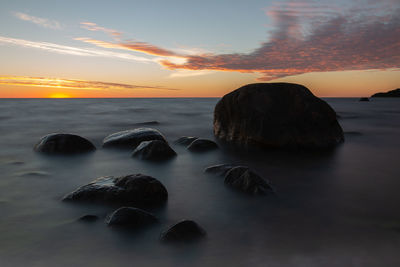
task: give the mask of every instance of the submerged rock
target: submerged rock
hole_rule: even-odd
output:
[[[121,207],[115,211],[106,219],[106,223],[110,226],[120,226],[141,227],[146,226],[154,223],[158,221],[156,217],[152,214],[140,209],[132,207]]]
[[[218,145],[213,141],[206,139],[199,138],[195,140],[187,146],[187,149],[194,152],[201,152],[206,151],[213,150],[218,148]]]
[[[77,220],[84,222],[93,222],[99,219],[100,218],[96,215],[93,215],[89,214],[87,215],[82,216]]]
[[[103,143],[103,147],[107,148],[112,147],[124,148],[133,149],[137,147],[140,143],[144,141],[159,140],[167,142],[165,138],[158,130],[151,128],[135,128],[137,129],[123,131],[112,134],[104,138]]]
[[[238,165],[230,164],[218,164],[220,165],[215,165],[207,167],[204,171],[208,173],[211,173],[216,174],[221,176],[225,176],[226,173],[233,168],[237,166]]]
[[[231,168],[225,175],[224,183],[243,192],[250,194],[257,195],[263,195],[274,191],[269,182],[257,174],[249,168],[244,166],[236,166],[238,167]]]
[[[141,174],[134,174],[120,177],[100,177],[88,184],[80,187],[74,191],[66,195],[63,199],[65,201],[83,201],[94,202],[117,203],[139,205],[159,205],[165,202],[168,197],[168,193],[163,184],[153,177]]]
[[[370,101],[368,97],[362,97],[358,100],[361,102],[369,102]]]
[[[301,85],[288,83],[259,83],[244,86],[224,96],[217,104],[214,111],[214,132],[215,136],[225,141],[241,145],[254,145],[269,148],[294,148],[317,149],[331,148],[344,141],[343,131],[337,120],[335,111],[324,101],[316,97],[305,87]]]
[[[197,139],[199,138],[197,137],[191,137],[187,136],[183,136],[181,137],[175,141],[174,142],[175,144],[184,145],[186,146],[190,144]]]
[[[386,92],[380,92],[373,95],[370,97],[400,97],[400,88]]]
[[[220,164],[205,168],[205,172],[216,174],[224,177],[224,183],[240,191],[250,194],[259,195],[263,195],[269,193],[273,193],[274,191],[273,187],[270,185],[269,181],[263,178],[255,172],[246,166],[240,166],[232,164]]]
[[[80,136],[72,134],[53,133],[42,137],[40,141],[34,146],[34,151],[39,152],[50,154],[74,154],[90,152],[96,150],[96,147],[88,140]]]
[[[153,140],[151,141],[145,141],[141,142],[139,146],[133,151],[132,156],[147,160],[162,160],[169,159],[177,155],[175,151],[164,141],[157,140]]]
[[[176,224],[171,227],[166,231],[161,234],[160,239],[161,241],[166,242],[183,242],[194,241],[202,238],[206,236],[206,233],[204,229],[200,227],[197,223],[191,220],[185,220]]]

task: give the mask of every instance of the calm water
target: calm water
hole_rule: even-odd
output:
[[[66,99],[12,100],[0,100],[0,266],[321,266],[400,266],[400,168],[400,103],[398,99],[375,99],[370,102],[359,102],[355,99],[326,99],[340,116],[340,122],[345,132],[346,142],[332,153],[314,154],[273,151],[261,153],[241,153],[226,148],[203,154],[194,154],[179,146],[171,144],[178,154],[177,158],[164,163],[151,163],[131,158],[129,151],[111,151],[101,149],[101,141],[107,134],[140,126],[134,124],[150,121],[159,121],[158,125],[149,126],[161,131],[171,143],[181,135],[192,135],[213,139],[212,128],[213,109],[218,99]],[[157,177],[169,190],[169,200],[166,206],[152,211],[161,219],[158,225],[140,232],[121,231],[107,227],[102,219],[115,207],[60,202],[63,195],[99,176],[129,174],[138,172]],[[224,186],[223,178],[203,173],[203,169],[209,165],[230,162],[249,165],[272,182],[277,190],[277,196],[251,197],[240,194]],[[68,132],[81,135],[92,141],[99,148],[95,153],[74,157],[47,157],[33,152],[32,148],[41,136],[54,132]],[[169,246],[158,242],[159,233],[178,221],[186,218],[195,220],[207,230],[208,238],[202,242],[185,246]],[[103,218],[94,223],[83,223],[75,220],[84,214],[95,214]]]

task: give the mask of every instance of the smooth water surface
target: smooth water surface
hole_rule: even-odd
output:
[[[345,132],[346,142],[330,153],[302,153],[275,151],[244,152],[221,146],[220,150],[204,153],[192,153],[172,142],[181,136],[196,136],[214,139],[212,131],[213,109],[218,99],[206,99],[4,99],[0,101],[0,266],[308,266],[400,266],[400,193],[400,103],[398,99],[374,99],[370,102],[360,102],[356,99],[325,99],[340,115],[339,121]],[[151,210],[160,220],[159,224],[141,231],[129,231],[107,227],[104,221],[105,216],[117,207],[61,202],[62,196],[97,177],[111,175],[118,176],[132,173],[144,173],[159,179],[169,191],[169,200],[165,206]],[[112,132],[146,126],[146,122],[163,133],[178,154],[177,158],[161,163],[147,162],[130,157],[131,151],[106,150],[101,148],[102,139]],[[236,163],[250,166],[272,182],[277,192],[275,196],[251,197],[232,190],[224,185],[223,178],[203,173],[204,167],[221,163]],[[31,149],[41,136],[54,132],[64,132],[78,134],[91,140],[98,149],[95,153],[69,157],[40,155]],[[205,241],[181,246],[162,245],[158,239],[161,232],[182,219],[194,219],[208,232]],[[96,214],[102,218],[92,224],[76,220],[84,214]]]

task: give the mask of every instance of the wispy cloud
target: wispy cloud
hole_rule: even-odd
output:
[[[39,17],[33,16],[23,13],[19,12],[15,12],[14,14],[18,19],[31,22],[42,27],[53,29],[60,29],[62,28],[60,23],[57,21]]]
[[[142,89],[167,90],[180,90],[178,89],[159,86],[135,85],[129,84],[115,83],[95,81],[81,80],[65,79],[42,77],[36,77],[14,76],[0,76],[0,85],[6,85],[29,86],[40,87],[61,88],[81,90],[119,90]]]
[[[113,37],[117,38],[118,37],[122,35],[122,32],[112,29],[99,26],[95,23],[91,22],[81,22],[80,24],[82,28],[92,31],[101,31],[106,33]]]
[[[106,50],[95,49],[87,48],[81,48],[69,46],[62,45],[46,42],[38,42],[21,39],[0,36],[0,43],[25,47],[34,48],[60,54],[90,57],[101,57],[122,59],[126,60],[142,62],[154,62],[154,60],[125,53],[119,53]]]

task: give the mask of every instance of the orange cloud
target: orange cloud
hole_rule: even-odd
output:
[[[32,86],[37,87],[64,88],[68,89],[87,90],[122,90],[143,88],[147,89],[164,90],[179,90],[179,89],[163,87],[164,86],[155,86],[137,85],[117,83],[94,81],[80,80],[64,79],[41,77],[35,77],[13,76],[0,76],[0,85]]]
[[[159,47],[145,42],[130,42],[114,43],[88,38],[75,38],[75,40],[84,41],[82,42],[93,44],[99,47],[108,48],[121,49],[133,51],[140,52],[151,55],[169,57],[185,57],[185,56],[177,54],[175,52],[165,49]]]

